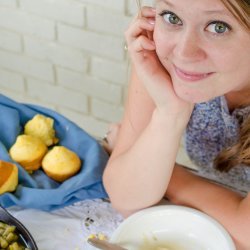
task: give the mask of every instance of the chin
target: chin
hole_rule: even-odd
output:
[[[181,99],[187,102],[194,103],[199,103],[206,102],[214,98],[212,95],[212,97],[207,94],[208,93],[203,93],[202,91],[195,89],[187,89],[177,86],[174,85],[174,90],[177,96]]]

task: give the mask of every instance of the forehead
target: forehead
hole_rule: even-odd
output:
[[[226,8],[224,4],[223,4],[221,0],[184,0],[155,0],[155,3],[158,4],[173,6],[180,7],[186,5],[184,6],[189,6],[189,8],[192,8],[196,6],[199,6],[209,10],[210,9],[218,8],[219,7],[224,9],[225,8]]]
[[[232,14],[228,9],[223,3],[221,0],[155,0],[156,7],[162,7],[171,8],[171,9],[189,13],[192,13],[192,16],[194,12],[197,14],[212,14],[216,13],[220,14],[224,14],[232,17]]]

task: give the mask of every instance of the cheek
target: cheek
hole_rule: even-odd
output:
[[[164,60],[168,59],[169,56],[171,52],[171,47],[172,47],[171,43],[171,39],[170,39],[164,34],[163,33],[160,28],[156,26],[154,32],[153,37],[155,44],[156,48],[156,52],[161,62]]]
[[[236,41],[242,45],[240,46],[235,46],[236,42],[235,41],[229,41],[228,43],[220,44],[216,44],[212,46],[209,44],[207,44],[207,50],[208,58],[210,62],[218,72],[228,73],[235,72],[242,69],[243,68],[250,63],[250,46],[249,48],[250,38],[247,43],[244,39],[240,39],[244,41]]]

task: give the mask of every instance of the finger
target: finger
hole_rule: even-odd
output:
[[[131,45],[131,49],[133,49],[133,51],[139,53],[137,52],[141,52],[147,50],[151,51],[154,50],[155,50],[155,45],[154,41],[150,40],[148,37],[144,36],[140,36],[139,38],[134,41],[132,47]]]
[[[143,18],[139,18],[141,19],[137,19],[137,21],[129,27],[125,33],[125,36],[128,44],[132,42],[136,39],[141,35],[145,35],[147,31],[148,31],[152,32],[154,29],[154,25],[155,21],[151,19]]]
[[[154,8],[145,6],[143,7],[142,7],[134,17],[135,18],[133,18],[131,23],[133,23],[139,18],[145,17],[146,18],[151,18],[155,19],[156,12]]]
[[[150,7],[146,6],[143,6],[140,11],[139,14],[140,16],[148,18],[153,17],[155,17],[156,12],[155,8]]]
[[[153,51],[155,55],[155,46],[154,42],[150,40],[146,37],[145,36],[141,36],[131,44],[128,48],[132,60],[138,64],[141,65],[141,63],[145,64],[146,61],[144,60],[147,59],[147,60],[151,57],[150,55]]]

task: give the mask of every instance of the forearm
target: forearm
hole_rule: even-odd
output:
[[[245,249],[245,247],[250,247],[248,241],[250,219],[248,210],[249,206],[247,199],[236,193],[219,185],[212,183],[205,179],[195,175],[180,167],[176,166],[173,172],[173,174],[167,190],[166,195],[173,203],[181,205],[186,205],[203,211],[217,220],[228,230],[238,244],[238,249]]]
[[[110,160],[106,168],[104,175],[104,184],[112,202],[113,206],[122,212],[128,214],[156,203],[163,197],[171,175],[179,145],[180,138],[185,127],[185,122],[160,114],[155,110],[148,125],[129,149],[121,154]]]

